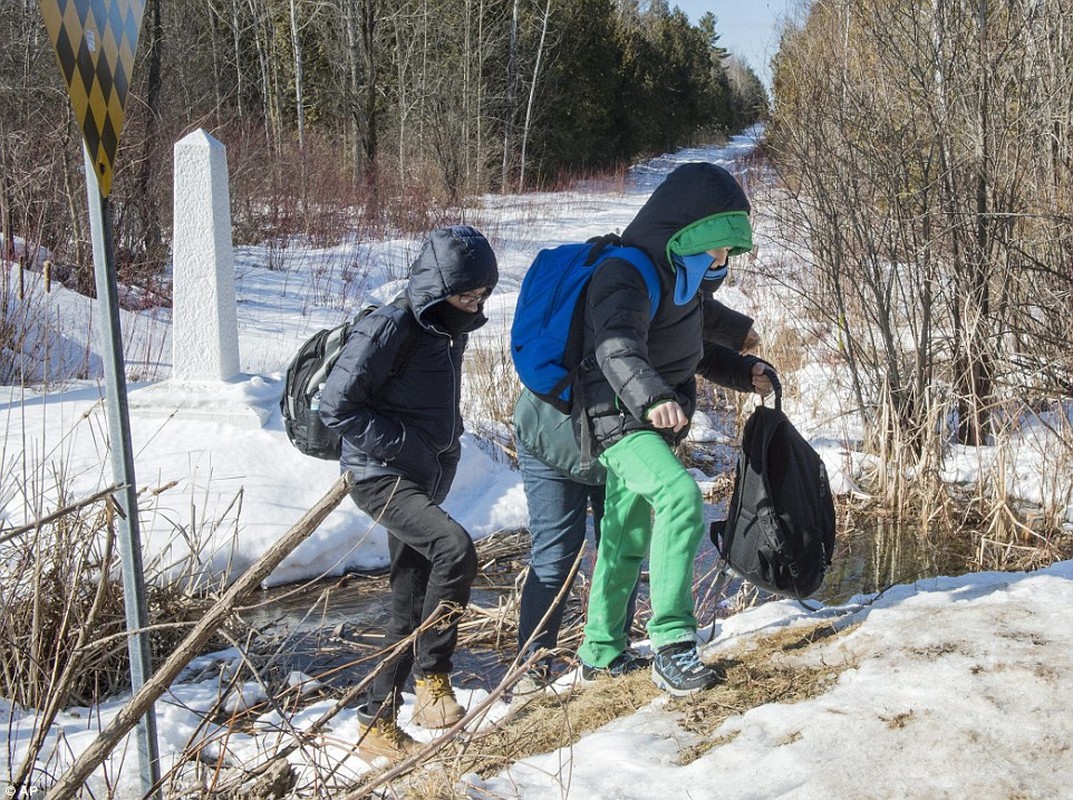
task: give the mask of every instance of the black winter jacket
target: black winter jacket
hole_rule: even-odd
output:
[[[462,360],[469,332],[488,321],[480,311],[462,334],[453,337],[432,319],[429,310],[450,296],[494,287],[498,278],[496,259],[486,240],[472,228],[458,226],[435,231],[413,264],[405,295],[408,306],[385,305],[357,322],[322,391],[320,415],[325,424],[341,434],[341,470],[351,470],[357,481],[388,475],[400,475],[422,486],[436,504],[444,501],[457,469],[463,423],[459,408]]]
[[[558,471],[565,477],[590,485],[601,485],[606,482],[606,471],[597,460],[586,465],[569,418],[552,405],[539,399],[524,387],[516,402],[513,414],[514,436],[526,450],[546,465]],[[740,350],[753,323],[752,319],[713,300],[705,302],[704,335],[706,344],[724,346],[717,351],[712,347],[712,352],[728,352],[733,356]]]
[[[727,338],[716,329],[723,318],[715,301],[700,292],[681,306],[674,304],[674,272],[667,256],[667,242],[677,233],[694,222],[723,212],[749,210],[747,198],[728,172],[712,165],[699,163],[680,166],[663,181],[622,234],[622,243],[643,249],[656,265],[661,281],[660,305],[650,320],[650,304],[643,278],[635,268],[620,259],[609,259],[598,265],[587,290],[584,324],[584,352],[592,354],[579,372],[576,425],[588,424],[595,455],[634,431],[655,429],[645,419],[646,411],[662,400],[676,400],[689,418],[696,409],[696,374],[721,385],[741,391],[752,391],[751,367],[760,359],[742,355],[723,344]],[[660,430],[671,445],[681,441],[688,432],[688,425],[680,431]]]

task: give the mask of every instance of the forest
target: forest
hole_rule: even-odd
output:
[[[870,451],[905,465],[886,482],[889,499],[926,498],[925,508],[942,507],[951,490],[941,482],[942,465],[951,445],[992,445],[1031,423],[1049,426],[1061,444],[1061,456],[1049,474],[1059,511],[1070,474],[1069,396],[1073,394],[1073,170],[1073,4],[1066,0],[826,0],[812,4],[800,27],[785,30],[774,66],[774,104],[765,145],[788,193],[787,220],[817,272],[820,285],[800,301],[838,333],[840,354],[852,371],[856,405],[872,417]],[[1012,520],[1000,480],[987,504],[997,518]],[[1037,523],[1050,530],[1061,523],[1060,513]]]
[[[1073,147],[1073,1],[1062,0],[825,0],[805,3],[781,31],[770,96],[753,70],[720,45],[719,20],[709,12],[695,24],[666,0],[178,0],[147,0],[111,203],[119,278],[148,304],[168,305],[172,145],[192,129],[205,128],[227,146],[235,244],[265,244],[274,260],[298,240],[311,246],[412,234],[461,218],[486,194],[554,190],[586,176],[612,176],[651,155],[719,139],[762,121],[758,160],[777,178],[778,233],[817,280],[791,299],[838,343],[834,357],[849,368],[855,405],[870,421],[863,447],[892,468],[876,468],[887,504],[919,502],[927,509],[956,507],[942,470],[951,446],[994,445],[1030,424],[1046,426],[1061,444],[1039,527],[1052,531],[1061,525],[1073,449],[1067,401],[1073,390]],[[9,262],[17,239],[48,248],[64,285],[94,294],[79,138],[37,3],[9,0],[0,4],[0,228]],[[988,523],[1018,529],[1024,514],[1009,506],[1001,479],[991,496],[968,503]],[[788,354],[807,345],[784,330],[780,349]]]
[[[326,242],[354,229],[424,231],[478,193],[550,187],[564,177],[623,167],[643,156],[738,131],[765,113],[767,96],[757,76],[719,46],[718,21],[709,13],[696,25],[664,0],[187,0],[146,0],[111,200],[120,279],[167,296],[161,281],[169,256],[172,145],[192,129],[204,128],[227,146],[237,244],[301,234]],[[13,235],[46,247],[70,267],[64,283],[92,294],[79,134],[37,2],[6,0],[0,4],[0,229],[12,257]]]

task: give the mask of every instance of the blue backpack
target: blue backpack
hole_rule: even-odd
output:
[[[608,258],[622,259],[633,265],[643,277],[649,294],[652,317],[657,312],[660,296],[660,285],[655,266],[646,254],[638,248],[605,245],[603,241],[592,243],[568,244],[540,251],[525,276],[519,294],[511,331],[511,355],[521,382],[538,397],[565,413],[571,412],[573,381],[583,359],[582,344],[583,300],[588,283],[596,267]]]

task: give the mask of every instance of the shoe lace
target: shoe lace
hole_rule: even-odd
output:
[[[449,676],[445,674],[431,674],[425,677],[425,683],[430,695],[434,699],[441,699],[449,696],[454,698],[454,692],[449,680]]]
[[[400,748],[412,739],[395,721],[385,719],[378,721],[377,726],[378,733],[394,747]]]
[[[550,681],[550,672],[548,668],[543,666],[539,666],[528,669],[524,677],[537,686],[546,686]]]
[[[677,667],[684,673],[691,673],[703,669],[705,665],[701,662],[698,651],[694,648],[685,651],[673,654],[670,657]]]

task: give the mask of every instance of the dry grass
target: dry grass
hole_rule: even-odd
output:
[[[89,346],[81,354],[57,352],[57,343],[62,341],[62,322],[50,306],[45,280],[40,272],[32,271],[20,262],[12,265],[0,260],[0,385],[29,386],[42,383],[55,385],[71,379],[85,377],[90,359]]]
[[[7,775],[15,792],[33,778],[55,719],[62,709],[72,706],[91,706],[130,687],[130,662],[117,539],[117,518],[109,492],[101,492],[93,498],[77,501],[24,527],[0,531],[0,555],[5,563],[0,588],[0,695],[16,705],[38,711],[29,725],[8,719],[8,737],[28,736],[26,754],[6,765]],[[149,580],[146,585],[146,601],[153,624],[147,629],[150,649],[158,656],[171,651],[181,641],[190,622],[200,616],[207,601],[177,590],[173,583]]]
[[[513,408],[521,389],[521,385],[513,366],[507,341],[497,340],[471,341],[464,364],[462,411],[469,432],[477,438],[478,445],[494,460],[501,463],[514,464],[515,458],[512,423]]]
[[[525,758],[572,746],[585,735],[621,717],[628,716],[663,695],[652,682],[647,670],[623,678],[601,681],[565,695],[547,695],[531,702],[495,728],[459,740],[441,751],[434,765],[425,764],[425,769],[392,786],[396,797],[452,799],[465,797],[462,777],[468,774],[492,775]],[[720,686],[688,698],[669,698],[666,709],[677,715],[679,726],[699,740],[681,751],[678,763],[687,764],[723,743],[712,735],[728,718],[765,704],[799,702],[822,694],[845,666],[819,668],[805,665],[793,656],[840,633],[828,620],[807,628],[793,628],[759,639],[747,649],[720,656],[718,663],[725,676]]]
[[[95,507],[77,507],[49,522],[35,527],[5,543],[6,568],[0,603],[0,695],[28,707],[89,705],[129,687],[124,607],[115,530],[117,522],[110,502],[103,500]],[[183,621],[198,617],[201,606],[195,597],[178,592],[169,584],[149,582],[147,602],[155,624],[150,634],[155,651],[166,652],[183,636]]]
[[[794,659],[794,655],[845,631],[826,620],[806,628],[793,628],[759,639],[745,651],[732,652],[718,661],[724,672],[724,681],[714,689],[690,698],[676,699],[669,704],[669,709],[680,713],[680,726],[704,739],[683,753],[680,763],[689,763],[720,744],[712,735],[728,718],[769,703],[791,703],[803,701],[822,694],[848,665],[817,667],[805,665]]]

